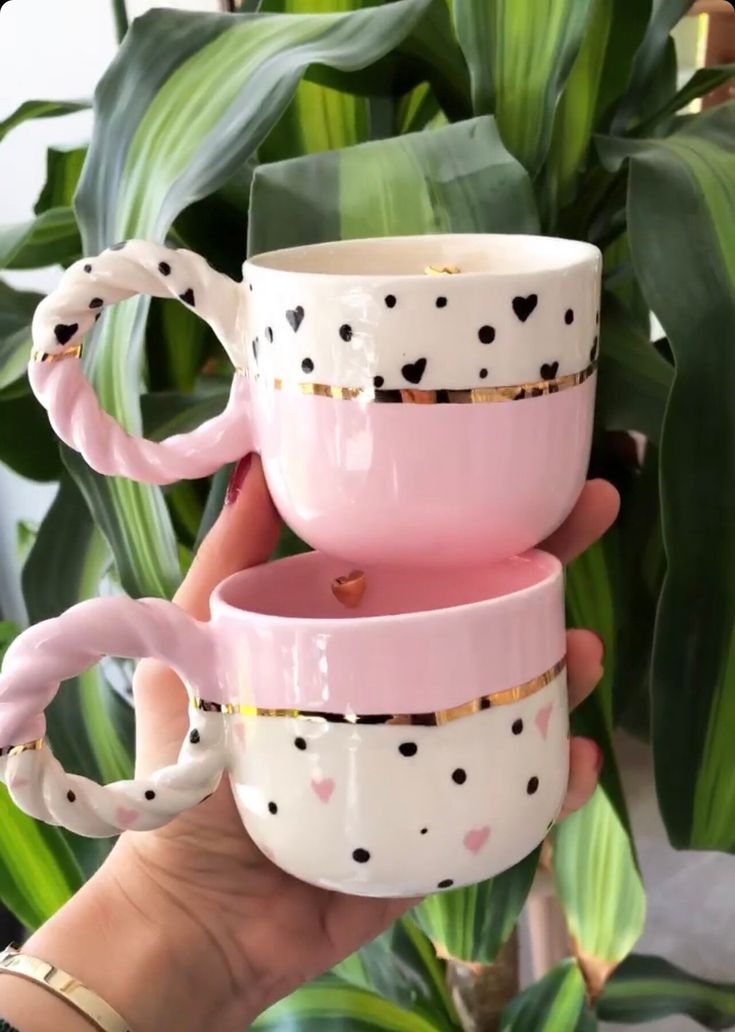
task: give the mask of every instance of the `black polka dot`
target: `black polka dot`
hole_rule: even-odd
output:
[[[365,863],[369,861],[370,857],[370,852],[362,848],[358,848],[353,851],[352,856],[355,861],[359,863]]]
[[[420,834],[422,834],[423,835],[428,833],[428,828],[425,827],[420,830]]]
[[[554,825],[554,821],[550,820],[547,825],[546,830],[547,832],[551,830]]]
[[[462,768],[456,768],[452,773],[452,779],[456,784],[461,785],[465,783],[467,779],[466,771]]]
[[[278,810],[278,805],[272,801],[268,803],[268,807],[269,813],[273,815],[277,814]]]
[[[252,340],[251,346],[254,358],[257,360],[258,352],[258,339],[257,337]]]
[[[295,747],[300,750],[306,750],[307,746],[306,740],[302,737],[295,737],[294,743]]]
[[[435,303],[437,308],[443,308],[447,306],[447,298],[444,296],[438,296]]]
[[[302,371],[307,374],[313,372],[314,368],[314,363],[312,359],[308,357],[303,359],[301,365]]]
[[[182,301],[191,307],[195,307],[195,297],[194,292],[192,288],[188,288],[185,292],[180,295],[179,296]]]
[[[407,363],[402,366],[401,372],[404,378],[411,384],[418,385],[423,377],[427,364],[427,358],[421,358],[412,363]]]
[[[92,265],[88,263],[83,266],[85,273],[91,273],[92,271]]]
[[[482,344],[489,344],[493,342],[495,338],[495,330],[492,326],[484,325],[478,330],[478,337]]]
[[[454,883],[453,879],[444,879],[438,883],[437,887],[442,889],[451,887]]]
[[[89,306],[90,309],[94,309],[103,307],[104,303],[103,299],[99,297],[95,297],[90,301]]]
[[[272,327],[268,326],[265,329],[265,336],[268,342],[272,342],[274,338]]]
[[[382,388],[384,384],[384,377],[378,375],[373,378],[373,384],[376,389]]]
[[[385,297],[385,303],[388,308],[392,308],[396,306],[397,300],[394,294],[390,294]]]
[[[539,781],[538,777],[534,776],[528,780],[526,791],[530,795],[534,794],[538,789],[539,785]]]
[[[155,799],[156,795],[155,791],[151,790],[146,790],[144,794],[145,795],[145,799],[150,801],[151,800]]]
[[[171,274],[171,268],[170,264],[164,261],[160,261],[158,265],[158,269],[162,275],[167,276]]]
[[[75,791],[69,790],[66,795],[67,800],[71,803],[74,803],[76,800],[76,796],[74,792]]]
[[[565,313],[564,320],[567,325],[571,325],[574,320],[574,312],[572,308],[568,308]]]
[[[253,286],[251,282],[249,285],[249,289],[252,293],[253,290]]]
[[[481,368],[479,372],[479,375],[481,379],[485,379],[486,378],[488,374],[488,370],[485,368]]]
[[[193,729],[189,735],[189,742],[192,744],[198,744],[200,741],[200,734],[197,729]]]
[[[116,251],[122,250],[126,245],[128,241],[120,241],[110,245],[109,250]]]
[[[64,345],[72,338],[79,328],[77,323],[70,324],[56,324],[54,328],[54,334],[56,339],[59,344]]]
[[[418,752],[418,746],[413,741],[408,741],[400,744],[398,748],[401,755],[407,757],[412,757]]]
[[[343,341],[349,342],[352,338],[353,334],[353,330],[349,324],[342,324],[339,329],[339,334]]]
[[[596,313],[595,320],[596,324],[599,324],[600,316],[600,314],[598,310]]]
[[[598,350],[598,339],[596,336],[594,339],[593,345],[590,351],[590,361],[594,362],[597,356]]]
[[[97,313],[95,316],[95,321],[99,320],[101,316],[101,313]]]
[[[558,360],[551,363],[543,363],[540,367],[540,374],[543,380],[547,381],[552,380],[557,376],[559,365]]]
[[[523,720],[520,717],[513,722],[511,730],[514,735],[518,735],[522,733],[524,726]]]

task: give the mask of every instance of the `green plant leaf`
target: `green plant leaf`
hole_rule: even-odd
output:
[[[650,5],[650,16],[644,36],[636,53],[627,90],[618,105],[611,122],[612,132],[622,134],[629,126],[632,120],[640,114],[641,105],[651,104],[651,95],[661,74],[662,65],[671,64],[671,57],[675,58],[670,32],[692,4],[694,0],[654,0]]]
[[[7,388],[24,377],[20,393],[28,393],[29,389],[25,376],[31,344],[31,322],[34,310],[42,298],[41,294],[15,290],[0,279],[0,389],[7,397]]]
[[[86,156],[87,147],[67,149],[48,148],[46,158],[46,180],[34,207],[34,213],[40,214],[52,208],[71,207],[76,189]]]
[[[613,296],[605,296],[602,307],[602,328],[600,338],[600,364],[597,403],[598,422],[609,430],[634,430],[644,434],[650,440],[658,444],[669,392],[674,376],[674,369],[659,353],[650,341],[648,334],[644,333],[620,303]]]
[[[645,123],[637,128],[636,135],[644,135],[657,124],[666,120],[691,103],[730,81],[735,75],[735,64],[728,64],[698,69],[686,83],[658,110],[646,119]]]
[[[41,118],[56,117],[86,109],[89,105],[85,102],[70,102],[43,100],[30,100],[25,102],[11,115],[0,123],[0,141],[13,129],[27,120]]]
[[[449,957],[470,962],[490,963],[510,936],[530,890],[538,865],[539,849],[536,849],[512,868],[491,879],[475,885],[429,896],[414,909],[413,913],[419,926],[432,941],[439,944]]]
[[[484,117],[434,130],[365,144],[342,151],[328,152],[257,168],[254,180],[249,240],[250,253],[307,242],[396,234],[487,231],[510,232],[533,232],[537,225],[530,182],[525,172],[503,147],[492,118]],[[367,176],[372,185],[369,193],[364,187]]]
[[[0,227],[0,268],[19,269],[29,269],[58,264],[69,264],[81,255],[81,242],[75,217],[71,208],[49,208],[30,221]]]
[[[562,905],[578,959],[588,984],[596,995],[610,970],[628,954],[642,932],[645,916],[645,896],[630,837],[604,792],[599,786],[587,804],[558,825],[554,836],[553,864],[557,895]]]
[[[730,230],[735,214],[735,104],[726,104],[689,120],[680,131],[663,140],[604,141],[601,152],[611,165],[629,157],[629,231],[635,269],[647,301],[664,327],[677,367],[664,422],[660,453],[663,535],[668,565],[657,616],[652,673],[654,754],[659,804],[672,842],[675,846],[735,850],[735,782],[732,777],[729,729],[735,721],[735,592],[730,571],[735,555],[735,453],[727,386],[735,376],[735,357],[728,343],[735,333],[735,241]]]
[[[656,1020],[679,1014],[686,1014],[705,1029],[722,1030],[735,1027],[735,984],[712,982],[697,977],[656,956],[634,954],[624,960],[607,983],[597,1005],[598,1016],[603,1020],[627,1025]]]
[[[470,69],[473,105],[476,114],[495,114],[502,139],[508,148],[533,175],[539,171],[550,146],[556,106],[580,48],[593,5],[591,0],[547,0],[545,4],[520,3],[516,0],[454,0],[454,11],[458,37]]]
[[[34,820],[18,809],[12,801],[4,785],[0,785],[0,825],[2,832],[0,839],[0,902],[12,912],[27,928],[34,930],[56,912],[82,886],[84,879],[80,868],[62,833],[56,828]]]
[[[0,400],[0,460],[20,475],[35,481],[57,481],[62,472],[57,442],[45,412],[32,394],[29,392]]]
[[[419,64],[431,74],[425,59],[441,46],[447,51],[439,26],[449,24],[443,0],[400,0],[383,8],[330,15],[223,15],[154,10],[135,21],[95,96],[95,129],[75,202],[87,252],[93,253],[116,240],[135,235],[161,241],[180,211],[232,180],[281,116],[306,70],[328,65],[347,75],[376,63],[415,33]],[[130,544],[127,554],[116,558],[129,572],[128,584],[144,595],[171,595],[181,573],[172,525],[157,489],[111,478],[106,489]],[[139,389],[147,299],[139,299],[106,313],[85,359],[104,406],[131,431],[140,432]]]
[[[543,186],[547,215],[546,222],[551,232],[554,228],[558,209],[569,204],[575,194],[576,183],[584,170],[584,162],[590,143],[596,113],[597,101],[603,70],[603,62],[613,19],[613,0],[593,0],[588,28],[571,69],[567,82],[556,109],[551,140],[545,169]]]
[[[607,128],[615,109],[615,103],[625,92],[629,84],[634,60],[646,33],[651,12],[653,0],[635,0],[635,2],[614,2],[614,16],[611,23],[603,65],[597,103],[598,124]]]
[[[263,1013],[253,1024],[253,1030],[275,1030],[282,1032],[372,1032],[379,1029],[388,1032],[439,1032],[446,1027],[417,1014],[403,1009],[371,992],[359,988],[333,975],[327,975],[301,988]]]
[[[568,959],[558,964],[541,979],[517,996],[503,1011],[500,1021],[500,1032],[590,1032],[597,1028],[597,1022],[587,1009],[585,982],[575,960]]]

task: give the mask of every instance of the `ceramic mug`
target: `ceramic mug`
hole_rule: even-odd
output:
[[[23,633],[8,650],[0,683],[0,773],[16,803],[29,814],[91,837],[156,828],[208,797],[226,771],[243,824],[261,850],[288,873],[315,885],[360,895],[412,896],[483,880],[516,863],[542,840],[561,808],[568,780],[568,734],[562,570],[554,556],[535,550],[497,565],[462,573],[368,569],[364,598],[357,609],[346,609],[333,593],[334,580],[346,571],[339,561],[314,552],[248,570],[227,579],[213,592],[210,623],[196,622],[170,602],[119,597],[90,600]],[[158,657],[174,667],[185,681],[190,701],[190,725],[177,763],[145,778],[104,786],[65,772],[44,742],[44,711],[63,679],[77,674],[105,654]]]
[[[283,519],[313,548],[362,564],[458,566],[516,555],[544,539],[569,513],[584,483],[591,440],[599,326],[600,252],[587,243],[543,237],[476,234],[358,240],[281,250],[247,260],[241,285],[211,269],[199,255],[132,240],[71,266],[34,316],[30,380],[58,435],[100,472],[162,484],[181,478],[202,476],[253,450],[261,454],[270,491]],[[80,340],[106,306],[137,293],[177,297],[212,325],[237,370],[226,411],[194,431],[156,443],[129,436],[101,409],[80,364]],[[459,267],[457,275],[426,275],[427,268]]]

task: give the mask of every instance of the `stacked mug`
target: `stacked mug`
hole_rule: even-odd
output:
[[[555,557],[536,548],[569,514],[583,486],[591,443],[599,319],[600,253],[589,244],[552,238],[472,234],[360,240],[293,248],[251,258],[239,284],[220,274],[194,253],[131,240],[71,266],[34,316],[30,381],[57,434],[100,472],[158,484],[204,476],[252,451],[260,454],[269,490],[284,520],[315,550],[237,573],[216,587],[208,623],[195,621],[166,600],[95,598],[26,631],[10,646],[0,681],[0,773],[17,805],[31,815],[90,837],[157,828],[209,796],[226,772],[245,828],[262,851],[287,872],[319,886],[361,895],[414,896],[480,881],[512,865],[539,844],[560,811],[569,773],[562,568]],[[137,293],[177,298],[212,325],[236,370],[226,410],[191,433],[153,442],[130,436],[102,410],[82,370],[80,341],[104,308]],[[179,673],[190,695],[190,726],[177,763],[137,780],[103,786],[63,770],[45,740],[44,711],[63,681],[106,655],[161,658]]]

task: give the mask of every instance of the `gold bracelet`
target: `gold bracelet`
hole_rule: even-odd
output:
[[[86,1018],[101,1032],[131,1032],[130,1027],[116,1011],[74,977],[46,962],[19,952],[19,947],[11,943],[0,955],[0,971],[7,971],[34,982],[61,998]]]

